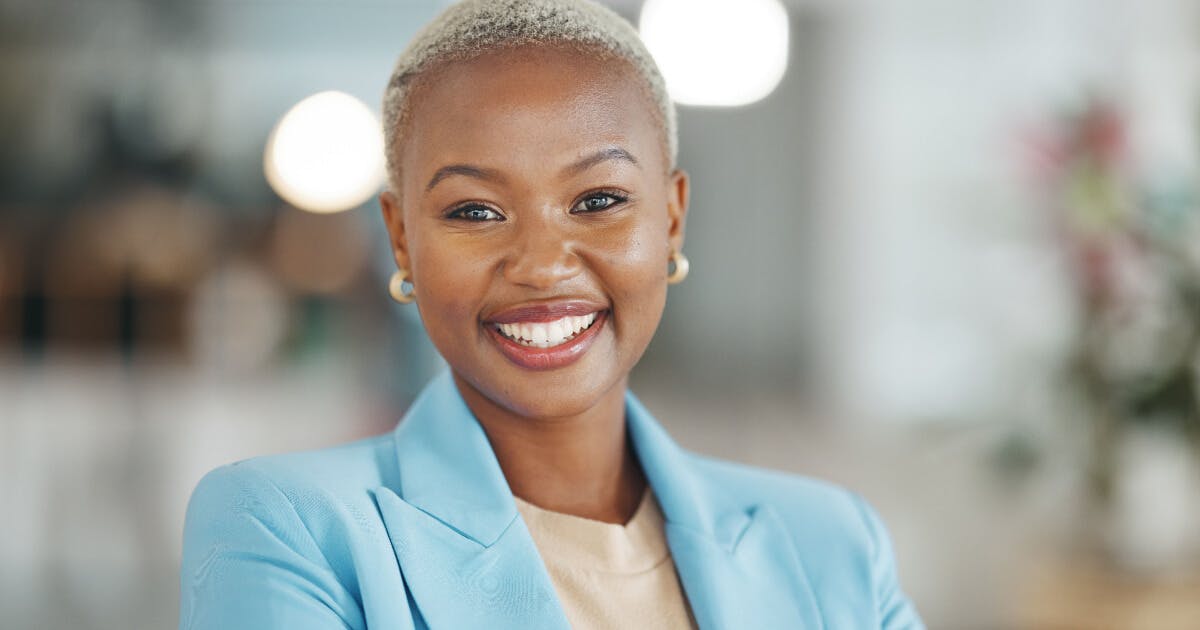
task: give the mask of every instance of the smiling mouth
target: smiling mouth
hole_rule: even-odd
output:
[[[595,312],[581,316],[566,316],[559,319],[547,322],[507,323],[498,323],[492,324],[496,331],[505,338],[523,346],[535,348],[551,348],[568,343],[587,330],[595,323],[599,312]]]

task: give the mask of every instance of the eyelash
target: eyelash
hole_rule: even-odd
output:
[[[600,213],[611,209],[628,201],[628,196],[618,191],[601,190],[588,193],[579,199],[570,210],[572,214],[587,214]],[[451,210],[446,216],[450,219],[457,219],[472,222],[501,221],[505,220],[502,214],[489,206],[479,203],[466,203]],[[589,200],[599,198],[607,198],[613,200],[602,208],[590,210],[586,209],[576,211],[577,207]],[[494,214],[496,218],[469,218],[467,212],[480,211]]]
[[[600,198],[607,198],[612,199],[612,202],[602,208],[591,210],[581,210],[579,214],[587,214],[603,212],[611,209],[628,201],[628,196],[620,192],[611,190],[599,190],[588,193],[572,206],[571,213],[576,213],[575,208],[580,205],[591,199]]]
[[[457,207],[452,210],[447,214],[447,218],[464,220],[470,222],[481,222],[499,220],[504,220],[504,217],[497,211],[483,204],[477,203],[468,203]],[[499,218],[468,218],[465,213],[476,210],[489,212],[494,214]]]

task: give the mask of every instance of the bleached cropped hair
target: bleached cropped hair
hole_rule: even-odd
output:
[[[385,148],[389,178],[395,177],[399,147],[410,110],[409,96],[413,86],[423,73],[447,62],[468,60],[495,50],[540,44],[562,45],[599,53],[627,62],[642,80],[660,120],[669,164],[673,167],[677,157],[677,127],[675,110],[657,66],[632,25],[613,11],[590,0],[465,0],[449,7],[416,35],[398,59],[385,91],[382,110]]]

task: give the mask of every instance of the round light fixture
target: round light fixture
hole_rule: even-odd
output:
[[[772,92],[784,76],[788,60],[789,21],[786,9],[778,0],[646,0],[641,12],[639,26],[642,37],[664,76],[670,95],[679,104],[704,106],[741,106],[760,100]]]
[[[264,169],[267,180],[276,193],[296,207],[318,213],[337,212],[357,207],[377,192],[384,179],[383,137],[379,121],[365,104],[351,95],[335,91],[326,91],[305,98],[284,114],[271,133],[265,149]]]

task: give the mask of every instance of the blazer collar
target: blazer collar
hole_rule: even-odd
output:
[[[485,432],[460,395],[449,371],[445,370],[423,390],[395,430],[395,444],[399,475],[399,495],[407,502],[486,548],[494,543],[518,514],[511,492]]]
[[[375,488],[375,497],[407,584],[430,627],[569,628],[535,545],[518,513],[513,496],[485,433],[464,402],[447,369],[426,387],[394,432],[399,486]],[[787,531],[768,505],[747,504],[743,497],[704,485],[690,454],[679,447],[631,393],[626,396],[626,419],[634,449],[664,514],[666,537],[694,614],[702,629],[741,627],[822,627],[813,594]]]
[[[449,371],[444,371],[421,393],[395,431],[395,444],[399,473],[399,495],[408,502],[483,546],[491,546],[518,514],[512,494],[484,430],[462,399]],[[750,520],[742,508],[728,506],[698,486],[686,458],[688,454],[679,447],[632,393],[626,395],[627,426],[635,451],[667,521],[716,538],[723,546],[730,546]]]

